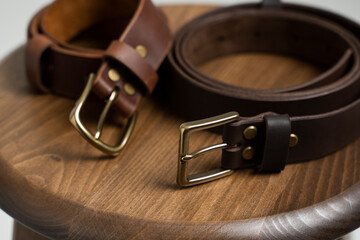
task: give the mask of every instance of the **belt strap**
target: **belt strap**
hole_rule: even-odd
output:
[[[336,151],[360,136],[360,55],[360,26],[350,20],[329,12],[304,6],[282,3],[275,1],[265,1],[259,4],[244,4],[217,10],[206,14],[194,20],[177,32],[172,50],[168,58],[166,78],[173,81],[161,83],[171,94],[166,97],[178,114],[187,119],[200,119],[234,110],[240,114],[232,113],[184,125],[191,130],[200,124],[211,127],[226,124],[223,137],[224,143],[196,151],[195,155],[215,149],[223,149],[222,162],[222,170],[202,175],[202,179],[191,176],[177,181],[184,186],[188,186],[216,179],[222,174],[229,175],[225,170],[240,169],[254,167],[262,171],[281,171],[286,164],[302,162],[319,158]],[[203,74],[196,67],[206,61],[220,56],[246,52],[262,52],[289,55],[310,62],[323,68],[324,72],[315,78],[303,83],[281,89],[259,90],[244,88],[219,81]],[[179,162],[179,169],[185,169],[184,164],[194,155],[180,151]],[[286,113],[289,117],[277,116]]]
[[[26,68],[29,81],[37,88],[44,92],[49,92],[68,97],[78,98],[85,86],[90,73],[97,73],[91,79],[92,85],[86,88],[88,92],[92,91],[101,99],[111,102],[112,106],[125,118],[133,116],[141,98],[153,91],[158,79],[156,71],[165,58],[170,47],[171,37],[164,15],[154,7],[150,0],[111,0],[107,1],[99,0],[84,1],[80,0],[57,0],[37,13],[31,21],[28,30],[28,40],[26,48]],[[74,110],[70,119],[79,132],[96,146],[103,145],[98,140],[101,134],[102,125],[106,114],[102,114],[95,136],[85,129],[77,116],[79,111]],[[83,92],[82,102],[76,106],[80,109],[88,94]],[[127,139],[132,130],[126,130],[122,138]],[[106,106],[104,113],[108,111],[109,106]],[[130,122],[134,123],[135,116]],[[109,153],[115,154],[118,150]],[[125,144],[126,140],[121,145]]]

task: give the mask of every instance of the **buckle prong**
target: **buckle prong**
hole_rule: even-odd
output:
[[[227,148],[236,147],[236,146],[229,145],[228,143],[222,143],[213,145],[203,148],[199,149],[195,151],[190,154],[186,155],[181,158],[182,161],[188,161],[193,159],[204,153],[212,151],[219,149],[223,149]]]
[[[96,139],[99,139],[101,136],[102,131],[105,120],[109,110],[112,104],[116,98],[117,96],[117,91],[115,90],[113,90],[110,95],[110,97],[106,100],[106,104],[99,118],[99,119],[96,130],[95,135],[94,135]]]
[[[232,174],[233,170],[227,169],[214,169],[207,172],[200,173],[192,175],[188,175],[188,171],[187,166],[189,161],[205,153],[219,149],[230,148],[236,147],[236,146],[225,143],[216,144],[208,147],[202,148],[193,152],[188,155],[189,143],[189,137],[191,132],[199,131],[223,125],[239,120],[239,114],[236,112],[231,112],[221,115],[201,120],[184,123],[180,126],[180,141],[179,145],[178,168],[177,183],[181,186],[191,186],[200,184],[215,180]]]
[[[80,118],[80,113],[83,106],[89,95],[94,84],[95,78],[95,74],[90,74],[89,79],[80,97],[77,101],[69,116],[69,120],[78,132],[90,143],[95,147],[104,152],[110,155],[117,156],[125,146],[129,139],[136,123],[137,113],[135,112],[132,117],[130,117],[124,129],[120,142],[117,146],[111,146],[107,144],[100,140],[100,138],[105,120],[111,106],[117,97],[118,91],[116,88],[111,93],[109,97],[106,101],[106,104],[101,114],[97,125],[95,134],[93,134],[85,127]]]

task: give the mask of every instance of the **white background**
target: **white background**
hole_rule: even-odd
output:
[[[27,25],[30,19],[34,14],[38,10],[43,6],[51,2],[50,0],[0,0],[0,60],[4,58],[5,56],[25,42],[25,34]],[[333,11],[348,17],[360,23],[360,0],[285,0],[285,2],[299,3],[319,7]],[[158,5],[163,4],[198,4],[202,3],[207,4],[217,4],[228,5],[248,1],[246,2],[254,1],[252,0],[201,0],[186,0],[153,0],[154,3]],[[0,210],[0,240],[10,240],[12,235],[12,227],[13,219]],[[358,230],[346,239],[360,240],[360,230]]]

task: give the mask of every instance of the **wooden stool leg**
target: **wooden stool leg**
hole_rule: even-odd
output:
[[[25,240],[23,239],[30,240],[49,240],[49,239],[34,232],[16,221],[14,222],[13,235],[13,240]]]

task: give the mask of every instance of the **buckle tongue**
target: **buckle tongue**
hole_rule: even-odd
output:
[[[191,186],[200,184],[215,180],[229,175],[233,173],[233,170],[227,169],[214,169],[207,172],[200,173],[192,175],[188,175],[188,171],[187,167],[188,161],[192,160],[202,154],[215,150],[236,147],[225,143],[217,144],[197,150],[192,153],[188,154],[189,146],[189,136],[191,132],[203,130],[223,125],[239,120],[239,114],[236,112],[231,112],[217,116],[196,121],[184,123],[180,126],[180,141],[179,145],[178,166],[177,183],[181,186]]]
[[[93,134],[85,127],[80,118],[80,113],[83,106],[87,98],[90,93],[93,86],[95,79],[95,75],[90,73],[89,79],[85,87],[83,92],[80,97],[77,101],[69,116],[69,120],[78,132],[90,143],[95,147],[107,154],[115,156],[119,154],[120,152],[125,146],[134,128],[137,116],[136,111],[133,116],[130,117],[126,125],[122,136],[119,144],[115,146],[111,146],[107,144],[100,140],[100,138],[104,122],[110,108],[117,96],[118,90],[114,89],[111,93],[109,98],[106,102],[106,104],[100,116],[97,126],[95,135]]]

